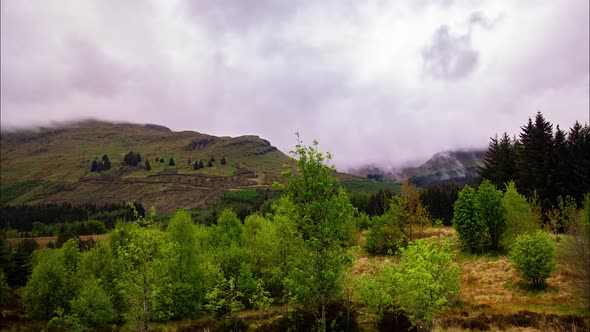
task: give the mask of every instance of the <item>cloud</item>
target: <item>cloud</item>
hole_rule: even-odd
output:
[[[425,73],[439,79],[453,80],[460,79],[472,73],[478,63],[479,53],[472,47],[470,33],[462,35],[454,36],[450,34],[448,26],[444,25],[439,27],[436,31],[431,44],[424,49],[422,53]]]
[[[489,137],[506,130],[513,133],[540,108],[548,119],[566,129],[576,120],[585,121],[589,102],[588,1],[461,1],[369,2],[332,0],[326,1],[187,1],[101,1],[67,2],[59,0],[41,3],[1,1],[1,62],[0,99],[2,128],[93,117],[107,120],[158,123],[176,130],[193,130],[218,135],[256,134],[265,137],[285,152],[295,143],[294,132],[301,132],[305,142],[317,138],[322,149],[332,152],[339,169],[366,163],[401,164],[422,161],[440,150],[485,146]]]

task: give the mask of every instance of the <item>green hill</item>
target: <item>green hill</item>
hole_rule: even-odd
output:
[[[3,133],[0,140],[1,148],[1,204],[71,203],[75,204],[89,202],[100,204],[127,201],[137,201],[165,212],[180,208],[187,208],[215,201],[225,192],[229,190],[269,187],[274,181],[280,179],[281,166],[290,159],[265,140],[256,136],[226,137],[217,137],[189,131],[173,132],[167,128],[153,125],[117,124],[95,121],[86,121],[54,129]],[[111,169],[99,172],[91,172],[92,161],[106,154],[112,165]],[[124,157],[129,151],[140,152],[142,160],[136,167],[124,164]],[[193,170],[193,162],[202,160],[205,168]],[[215,158],[212,168],[206,166],[211,157]],[[145,168],[144,160],[149,160],[151,171]],[[170,157],[174,160],[176,166],[169,166]],[[226,158],[226,165],[221,164],[222,157]]]
[[[167,128],[155,125],[118,124],[96,121],[85,121],[60,127],[2,133],[0,140],[1,151],[0,170],[0,205],[55,203],[91,203],[100,204],[136,201],[147,207],[154,206],[160,212],[168,212],[181,208],[189,208],[218,201],[228,191],[262,188],[271,188],[272,182],[281,180],[282,165],[289,161],[289,157],[258,136],[218,137],[190,131],[174,132]],[[370,181],[339,173],[340,178],[347,187],[366,187]],[[91,172],[91,165],[95,159],[100,161],[103,155],[107,155],[112,165],[111,169],[99,172]],[[136,167],[124,164],[125,155],[131,151],[140,153],[141,161]],[[202,160],[205,167],[193,171],[193,163]],[[206,166],[211,157],[215,158],[212,168]],[[145,169],[145,160],[149,161],[152,170]],[[170,158],[174,159],[175,166],[169,166]],[[223,156],[227,160],[225,165],[220,164]]]

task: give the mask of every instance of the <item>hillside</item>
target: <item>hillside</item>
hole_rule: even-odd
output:
[[[174,132],[165,127],[156,125],[118,124],[90,120],[58,127],[2,133],[0,140],[0,205],[56,203],[89,203],[102,204],[134,201],[142,203],[146,208],[153,206],[160,212],[170,212],[180,208],[189,208],[215,202],[227,191],[262,188],[270,189],[273,182],[282,180],[283,166],[290,158],[266,140],[254,135],[235,137],[218,137],[191,131]],[[346,189],[357,191],[375,190],[386,185],[339,172],[337,176]],[[111,169],[99,172],[90,172],[93,160],[99,161],[106,153],[112,165]],[[139,152],[143,160],[136,166],[124,165],[125,154],[131,151]],[[193,170],[194,161],[204,162],[205,168]],[[212,168],[206,166],[211,157],[215,158]],[[148,171],[144,165],[145,160],[149,161],[152,169]],[[170,157],[174,160],[176,166],[169,166]],[[223,156],[227,162],[224,166],[220,161]]]
[[[464,184],[473,182],[478,176],[478,167],[482,166],[482,162],[485,152],[484,150],[470,150],[468,151],[448,151],[440,152],[434,155],[423,164],[417,167],[409,167],[398,170],[396,169],[387,171],[383,167],[377,166],[367,166],[356,169],[350,170],[350,173],[360,176],[375,175],[381,176],[385,182],[400,183],[405,179],[410,179],[412,183],[418,186],[426,186],[430,184],[445,182],[451,182],[459,184]]]
[[[67,202],[76,204],[90,202],[99,204],[132,201],[137,201],[165,212],[180,208],[187,208],[217,200],[226,190],[267,187],[280,178],[281,165],[289,161],[288,157],[265,140],[256,136],[218,137],[190,131],[174,132],[167,128],[154,125],[117,124],[95,121],[86,121],[57,128],[3,133],[1,137],[1,203],[13,204],[60,203]],[[112,164],[112,169],[99,172],[90,172],[92,161],[107,154]],[[137,166],[124,165],[123,159],[129,151],[140,152],[142,160]],[[216,160],[211,167],[193,170],[193,162],[201,160],[206,165],[212,155]],[[150,162],[152,169],[146,170],[144,164],[145,159]],[[227,161],[226,165],[221,165],[220,160],[224,155]],[[169,166],[170,157],[174,159],[176,166]]]

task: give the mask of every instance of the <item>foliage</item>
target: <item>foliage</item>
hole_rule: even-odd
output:
[[[27,284],[23,290],[23,301],[29,317],[36,319],[42,319],[49,320],[55,313],[58,308],[68,309],[70,300],[79,288],[77,281],[74,277],[77,265],[78,255],[78,251],[74,241],[70,240],[60,249],[45,249],[35,252],[34,263],[34,268],[30,278]]]
[[[440,245],[427,242],[423,240],[419,240],[402,250],[396,289],[398,302],[402,310],[406,312],[411,322],[421,329],[429,330],[436,316],[450,308],[451,298],[459,293],[461,280],[459,267],[456,263],[448,243]]]
[[[502,192],[496,189],[495,185],[485,179],[480,185],[478,189],[476,199],[477,217],[480,223],[484,225],[487,232],[487,239],[491,245],[492,249],[498,249],[500,240],[503,234],[506,229],[505,208],[502,202]]]
[[[426,226],[430,226],[431,222],[430,217],[420,198],[420,192],[406,180],[402,184],[402,189],[401,198],[399,201],[399,208],[397,214],[399,224],[402,230],[411,242],[414,236],[415,228],[418,228],[421,232]]]
[[[396,254],[398,250],[404,246],[406,242],[406,237],[397,225],[384,225],[371,228],[367,234],[365,244],[367,252],[374,254],[387,254],[392,255]]]
[[[516,269],[522,272],[524,278],[531,282],[534,287],[539,287],[544,285],[545,281],[552,273],[556,268],[556,260],[557,252],[556,245],[544,231],[539,230],[532,234],[522,234],[517,237],[510,253],[510,257]]]
[[[350,244],[351,225],[354,225],[354,210],[345,191],[339,187],[337,179],[333,177],[334,169],[325,165],[331,158],[330,153],[325,154],[319,151],[317,141],[310,147],[305,146],[299,140],[295,150],[290,152],[297,160],[297,166],[295,174],[290,167],[286,165],[284,175],[288,184],[284,186],[286,198],[293,203],[292,218],[299,221],[297,227],[302,236],[304,244],[301,249],[302,255],[295,262],[296,266],[294,280],[298,281],[295,292],[304,303],[319,304],[318,330],[323,331],[327,329],[326,314],[326,306],[329,301],[339,296],[340,291],[338,282],[343,270],[350,262],[348,256],[344,250],[344,246]]]
[[[525,233],[532,233],[540,228],[540,217],[534,213],[524,196],[518,193],[514,182],[510,181],[507,185],[502,200],[502,204],[506,212],[506,229],[501,238],[501,243],[504,248],[508,248],[511,246],[518,235]]]
[[[107,327],[109,323],[113,321],[114,317],[114,311],[111,302],[107,293],[100,285],[98,280],[94,278],[81,279],[80,290],[76,297],[70,301],[71,315],[77,319],[81,325],[88,327],[99,328]]]
[[[62,204],[21,205],[17,206],[4,206],[0,207],[0,224],[4,229],[11,228],[27,232],[32,231],[34,221],[47,225],[69,222],[78,222],[88,220],[96,220],[104,223],[107,228],[112,228],[118,219],[129,220],[134,220],[133,212],[127,204],[107,204],[103,205],[89,204],[72,205],[72,204],[66,203]],[[134,205],[141,216],[145,215],[145,210],[142,205],[136,203]]]
[[[458,185],[450,183],[452,184],[435,184],[427,187],[422,191],[421,198],[423,204],[427,207],[428,211],[432,218],[442,220],[444,225],[448,226],[452,225],[453,213],[453,206],[458,197],[458,194],[461,188]]]
[[[547,212],[548,224],[549,228],[555,233],[563,232],[567,232],[571,224],[575,222],[578,216],[578,211],[577,206],[575,201],[572,197],[568,196],[564,199],[561,195],[557,199],[557,207],[552,209]]]
[[[579,212],[579,217],[569,224],[568,231],[569,236],[564,239],[560,251],[560,261],[570,269],[575,272],[572,281],[577,291],[585,301],[587,306],[590,306],[590,214],[590,193],[585,195],[583,209]]]
[[[484,159],[484,165],[480,170],[481,178],[489,180],[499,188],[513,179],[519,191],[529,198],[537,193],[543,212],[549,211],[557,202],[557,197],[573,196],[576,203],[580,203],[590,184],[590,178],[587,171],[590,167],[590,126],[575,122],[567,134],[557,126],[554,132],[552,124],[546,120],[539,111],[533,120],[529,118],[527,123],[522,127],[518,138],[511,139],[506,132],[501,138],[492,138]]]
[[[8,301],[9,291],[9,286],[7,282],[6,274],[2,268],[0,268],[0,305],[2,306]]]
[[[467,251],[474,252],[482,252],[484,247],[484,243],[483,241],[486,229],[484,224],[479,219],[476,212],[476,193],[474,189],[466,185],[459,193],[458,198],[454,206],[454,212],[453,225],[457,232],[462,245]]]
[[[124,156],[124,162],[126,165],[133,166],[137,166],[141,160],[141,156],[139,152],[135,152],[131,151]]]

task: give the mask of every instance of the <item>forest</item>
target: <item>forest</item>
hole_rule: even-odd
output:
[[[580,331],[589,329],[590,267],[590,203],[589,182],[590,127],[576,123],[567,134],[557,127],[556,133],[539,112],[533,122],[530,118],[517,139],[505,134],[499,139],[492,137],[478,186],[439,185],[420,189],[405,180],[398,195],[384,189],[371,194],[347,192],[335,178],[330,153],[322,152],[315,140],[310,147],[299,140],[291,153],[292,163],[284,166],[284,182],[275,183],[272,193],[262,191],[227,194],[216,208],[177,212],[163,217],[134,203],[106,208],[102,220],[99,207],[69,207],[64,210],[77,216],[66,219],[33,217],[26,226],[4,220],[0,251],[0,299],[4,316],[0,328],[55,331],[122,330],[161,331],[442,331],[528,329],[544,331]],[[52,248],[42,247],[30,239],[10,244],[7,238],[8,226],[37,236],[66,234]],[[45,207],[1,207],[12,214],[34,215]],[[108,231],[108,240],[87,243],[78,235]],[[482,275],[486,271],[501,271],[496,275]]]

